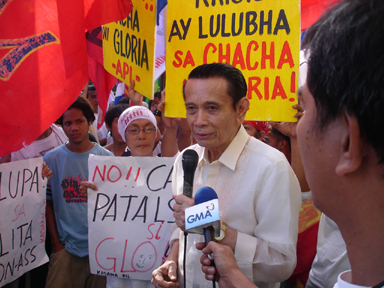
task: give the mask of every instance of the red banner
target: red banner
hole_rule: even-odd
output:
[[[103,124],[104,122],[104,117],[107,110],[108,100],[110,92],[116,83],[116,78],[104,69],[103,62],[102,39],[102,28],[98,27],[86,33],[87,44],[89,77],[93,82],[97,92],[98,104],[102,111],[102,115],[98,115],[98,123],[94,123],[98,130]]]
[[[328,7],[333,5],[340,1],[341,0],[302,0],[301,3],[301,30],[303,31],[307,29],[320,17],[323,12],[325,12]]]
[[[132,5],[130,0],[64,0],[49,1],[45,0],[0,0],[0,93],[1,97],[0,106],[0,156],[17,150],[31,143],[59,117],[71,104],[77,97],[88,80],[88,71],[87,50],[85,32],[109,22],[120,20],[129,15]]]

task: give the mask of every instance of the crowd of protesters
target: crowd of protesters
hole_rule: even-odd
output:
[[[129,95],[107,109],[104,126],[98,130],[94,123],[98,116],[97,94],[91,83],[62,116],[30,145],[1,158],[2,163],[44,156],[43,176],[48,177],[46,218],[48,230],[46,248],[51,261],[3,287],[133,287],[211,287],[214,279],[222,287],[325,287],[384,287],[384,254],[382,216],[384,204],[382,132],[376,128],[382,126],[384,54],[380,44],[384,37],[384,3],[380,0],[342,0],[307,31],[303,43],[298,101],[295,105],[297,122],[289,123],[244,120],[250,104],[246,96],[247,86],[241,71],[227,64],[207,64],[196,67],[190,74],[183,91],[186,109],[186,119],[169,118],[164,115],[166,107],[166,92],[156,92],[149,104],[143,102],[143,96],[134,90],[134,82],[130,82]],[[175,201],[173,209],[177,227],[172,230],[171,249],[167,260],[152,272],[152,281],[132,280],[90,274],[88,251],[87,195],[98,188],[88,180],[88,158],[90,154],[120,157],[176,157],[171,183]],[[183,195],[182,155],[186,148],[194,150],[199,154],[194,194],[199,187],[208,186],[214,188],[219,196],[221,211],[221,236],[206,247],[200,236],[192,235],[186,248],[183,244],[185,209],[194,205],[194,200]],[[78,195],[74,198],[62,197],[62,180],[83,175],[71,184]],[[188,263],[183,262],[183,249],[187,249]],[[217,267],[210,266],[212,252]],[[184,284],[183,274],[190,276]]]

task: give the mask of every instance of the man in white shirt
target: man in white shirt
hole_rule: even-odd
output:
[[[384,281],[384,216],[384,165],[384,133],[382,128],[384,124],[384,51],[382,47],[384,40],[384,0],[343,0],[324,16],[307,31],[302,45],[309,55],[307,81],[301,93],[301,103],[305,111],[297,126],[298,141],[307,180],[312,191],[313,201],[318,208],[336,223],[345,241],[351,270],[340,274],[334,287],[371,287]]]
[[[299,183],[284,155],[276,150],[248,135],[242,125],[246,112],[249,107],[249,101],[246,96],[247,88],[243,75],[239,70],[227,64],[206,64],[195,68],[190,74],[184,89],[184,94],[188,123],[198,144],[190,147],[198,153],[199,159],[195,175],[193,196],[200,187],[210,186],[218,193],[223,236],[219,242],[231,248],[242,271],[249,279],[260,287],[273,287],[275,282],[283,281],[291,275],[296,263],[296,245],[298,230],[298,217],[301,204]],[[157,287],[181,287],[212,287],[212,283],[204,278],[200,263],[201,252],[196,249],[195,244],[204,240],[201,235],[189,234],[186,261],[186,284],[183,283],[183,247],[184,213],[186,208],[194,205],[194,200],[182,195],[183,187],[182,153],[175,161],[172,183],[175,197],[174,213],[176,224],[180,227],[173,231],[171,242],[172,248],[166,262],[153,273],[152,283]]]

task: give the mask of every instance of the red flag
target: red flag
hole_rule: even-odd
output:
[[[130,0],[49,0],[0,0],[0,93],[1,97],[0,106],[0,156],[15,151],[32,142],[59,117],[71,104],[76,98],[88,80],[88,69],[85,31],[95,28],[106,23],[123,19],[129,15],[132,5]]]
[[[107,110],[108,100],[110,92],[113,87],[116,83],[116,78],[104,69],[103,63],[102,40],[102,31],[101,26],[86,33],[87,44],[89,76],[93,83],[96,89],[98,101],[98,104],[102,111],[102,115],[98,115],[98,120],[97,127],[98,129],[103,125],[104,121],[104,117]]]
[[[303,31],[305,30],[315,22],[328,7],[333,5],[340,1],[341,0],[302,0],[301,3],[301,30]]]

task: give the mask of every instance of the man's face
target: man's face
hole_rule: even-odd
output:
[[[279,150],[279,140],[276,136],[275,133],[274,135],[270,129],[267,134],[264,138],[264,142],[270,146],[275,148]]]
[[[207,79],[194,79],[188,80],[185,89],[185,102],[187,112],[186,116],[193,136],[198,144],[208,149],[208,152],[212,155],[220,156],[225,150],[237,133],[243,119],[239,115],[238,111],[233,108],[233,99],[227,93],[227,81],[223,78],[209,78]]]
[[[245,129],[248,134],[249,135],[253,137],[257,136],[256,135],[257,129],[248,123],[244,123],[241,125],[243,125]]]
[[[160,103],[160,99],[155,97],[155,98],[152,100],[150,109],[153,113],[157,108],[158,104]]]
[[[88,97],[87,97],[90,102],[92,106],[92,108],[94,112],[94,113],[98,113],[98,105],[97,94],[95,90],[91,91],[88,91]]]
[[[89,141],[88,133],[90,124],[88,122],[81,109],[75,108],[71,109],[66,111],[63,115],[63,129],[65,133],[68,138],[70,143],[76,144],[80,144],[85,141]]]
[[[139,119],[131,122],[125,131],[126,143],[128,146],[133,157],[134,156],[153,156],[153,151],[155,143],[156,134],[156,130],[153,124],[148,120],[143,119]],[[145,128],[153,128],[153,133],[146,133],[142,130]],[[135,135],[129,132],[136,130],[140,129],[139,133]]]
[[[112,123],[112,127],[110,127],[111,135],[113,136],[113,140],[122,143],[124,143],[124,141],[118,131],[118,117],[115,117]]]
[[[308,89],[307,84],[305,84],[301,93],[301,105],[305,111],[298,123],[297,128],[297,132],[298,142],[307,181],[313,194],[313,201],[317,208],[324,212],[329,209],[334,199],[336,201],[337,193],[331,191],[337,190],[337,182],[335,170],[339,157],[340,142],[339,142],[341,131],[337,120],[327,125],[324,129],[320,130],[318,120],[318,114],[314,98]]]

